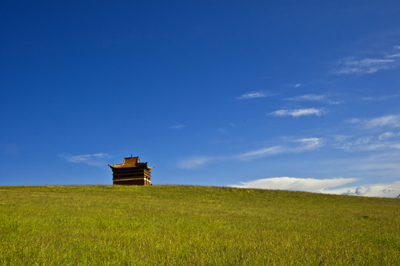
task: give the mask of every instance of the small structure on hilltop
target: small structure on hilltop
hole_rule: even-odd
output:
[[[124,162],[121,164],[117,164],[109,165],[113,172],[113,185],[151,185],[151,170],[155,167],[148,167],[147,162],[143,163],[140,162],[139,157],[134,157],[130,157],[124,158]]]

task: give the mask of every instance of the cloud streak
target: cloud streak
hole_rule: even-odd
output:
[[[240,182],[240,185],[229,185],[233,187],[244,188],[254,188],[269,189],[292,190],[298,191],[317,192],[322,192],[327,189],[344,185],[358,180],[354,178],[344,178],[322,179],[306,178],[284,177],[276,177],[272,178],[260,179],[256,180],[247,182]]]
[[[298,101],[314,101],[323,102],[331,104],[337,104],[344,103],[341,101],[333,101],[327,98],[327,96],[325,95],[305,94],[307,95],[303,95],[290,98],[287,98],[287,100]]]
[[[334,74],[370,74],[375,73],[381,70],[388,69],[396,67],[396,60],[392,59],[383,59],[365,58],[367,59],[355,60],[351,60],[351,59],[340,61],[336,70],[334,70]]]
[[[353,178],[341,178],[323,179],[307,178],[285,177],[275,177],[273,178],[260,179],[246,182],[239,182],[239,185],[230,185],[231,187],[264,189],[285,190],[302,191],[318,193],[361,196],[380,197],[387,197],[392,198],[397,197],[400,193],[400,181],[389,184],[377,184],[362,186],[348,187],[336,188],[356,181],[359,179]]]
[[[186,127],[186,125],[174,125],[169,127],[171,129],[182,129]]]
[[[98,154],[86,155],[76,155],[64,154],[60,154],[59,157],[71,163],[82,163],[94,166],[96,166],[100,167],[106,165],[106,162],[103,160],[112,157],[106,153],[96,153]]]
[[[382,70],[397,68],[400,64],[400,53],[391,51],[393,52],[384,56],[372,58],[368,57],[366,58],[356,59],[353,57],[346,58],[338,61],[335,68],[331,73],[339,75],[360,74],[372,74]],[[398,45],[393,48],[397,49]]]
[[[379,140],[382,140],[391,138],[395,137],[400,136],[400,132],[396,133],[390,132],[386,132],[384,133],[380,135],[379,134],[379,138],[378,136]]]
[[[285,153],[297,153],[314,150],[324,145],[324,143],[321,139],[317,138],[303,138],[305,139],[294,140],[293,143],[299,143],[299,145],[293,146],[281,146],[283,145],[270,147],[249,151],[235,156],[235,158],[242,160],[253,160],[258,158],[262,158],[268,156]]]
[[[387,58],[399,58],[400,57],[400,53],[395,54],[389,55],[388,54]]]
[[[309,108],[304,108],[306,109],[285,110],[279,110],[269,113],[269,115],[278,116],[289,116],[296,117],[305,116],[309,116],[313,115],[320,116],[325,113],[325,110],[323,109]]]
[[[212,157],[208,157],[204,156],[202,157],[193,157],[182,160],[177,164],[178,168],[185,169],[193,169],[203,165],[209,162],[213,161],[217,161],[222,159],[224,158]]]
[[[291,145],[280,145],[253,150],[238,154],[229,156],[210,157],[204,156],[193,157],[182,160],[177,164],[178,168],[187,169],[194,169],[199,167],[205,164],[218,161],[230,161],[234,160],[245,161],[250,161],[261,158],[274,155],[285,153],[299,153],[307,151],[311,151],[323,146],[324,146],[324,141],[318,138],[305,138],[303,139],[293,140]]]
[[[383,132],[385,133],[378,134],[374,136],[368,135],[370,136],[362,136],[351,140],[351,137],[341,140],[336,140],[341,144],[337,147],[348,151],[368,151],[383,150],[387,150],[400,149],[400,144],[399,140],[400,132],[395,133],[393,132]]]
[[[264,98],[270,96],[270,94],[266,92],[249,92],[251,93],[247,93],[240,96],[235,99],[244,100],[259,98]]]
[[[358,124],[360,124],[364,127],[368,129],[380,127],[400,127],[400,115],[388,115],[384,116],[370,119],[351,119],[347,122]]]
[[[329,189],[322,192],[324,193],[332,194],[351,195],[357,196],[380,197],[385,197],[392,198],[396,197],[400,195],[400,181],[388,184],[377,184],[369,185],[354,187],[348,187],[337,189]]]
[[[368,151],[385,150],[389,150],[393,149],[397,150],[400,149],[400,142],[381,141],[381,139],[377,140],[372,140],[371,138],[367,137],[362,137],[353,142],[347,142],[343,144],[343,145],[339,147],[347,151]]]
[[[301,101],[321,101],[325,99],[325,95],[320,95],[310,94],[306,94],[308,95],[303,95],[290,98],[288,98],[288,100]]]
[[[382,95],[384,96],[374,97],[365,97],[361,98],[361,100],[368,101],[383,101],[396,98],[400,95],[392,95],[388,96],[386,95]]]

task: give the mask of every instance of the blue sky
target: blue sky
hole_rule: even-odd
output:
[[[395,197],[400,193],[400,10],[400,3],[395,1],[119,1],[1,1],[0,83],[2,95],[0,101],[0,185],[85,184],[112,184],[112,173],[107,164],[122,163],[124,157],[135,156],[155,167],[152,173],[153,184],[181,184],[289,189],[329,193]]]

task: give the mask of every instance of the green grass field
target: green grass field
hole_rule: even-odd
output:
[[[160,185],[144,187],[132,186],[6,186],[0,187],[0,265],[400,265],[400,199],[329,195],[286,191],[243,189],[219,187]]]

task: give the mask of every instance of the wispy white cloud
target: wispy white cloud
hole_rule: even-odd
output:
[[[202,156],[187,158],[182,160],[177,164],[178,168],[187,169],[193,169],[203,165],[207,163],[219,161],[230,161],[234,160],[249,161],[269,156],[285,153],[299,153],[314,150],[320,147],[324,146],[324,141],[319,138],[305,138],[291,141],[290,145],[280,145],[253,150],[238,154],[225,156],[213,157]]]
[[[291,190],[313,192],[322,192],[327,189],[344,185],[358,180],[354,178],[342,178],[324,179],[306,178],[284,177],[275,177],[273,178],[260,179],[256,180],[247,182],[240,182],[240,185],[231,185],[232,187],[247,188],[275,189],[284,190]]]
[[[358,178],[361,180],[366,180],[366,182],[359,183],[358,181],[357,186],[379,182],[386,183],[397,181],[399,181],[400,173],[400,149],[384,149],[371,152],[355,152],[351,154],[341,154],[340,156],[336,156],[334,151],[332,151],[331,156],[323,157],[319,159],[316,157],[313,161],[301,160],[299,156],[300,161],[295,160],[291,161],[291,169],[302,169],[303,174],[315,177],[318,177],[318,179],[334,177],[340,177],[349,178],[347,177]],[[285,169],[287,163],[280,163],[280,168]],[[324,149],[325,150],[329,149],[329,146]],[[248,181],[246,179],[240,181]],[[371,181],[373,180],[380,180],[378,181]]]
[[[389,116],[384,116],[364,121],[365,125],[370,128],[373,127],[391,126],[392,127],[400,127],[400,116],[398,115],[387,115]]]
[[[303,84],[298,83],[293,86],[296,88],[303,86],[301,85]]]
[[[202,156],[204,157],[193,157],[182,160],[177,164],[177,167],[183,169],[193,169],[203,165],[211,161],[217,161],[222,159],[220,158]]]
[[[351,195],[360,196],[381,197],[385,197],[392,198],[396,197],[400,195],[400,181],[388,184],[377,184],[369,185],[354,187],[348,187],[336,189],[328,189],[321,192],[325,193],[334,194]]]
[[[373,97],[365,97],[361,98],[362,100],[367,101],[384,101],[398,96],[389,96],[383,95],[385,96]]]
[[[319,138],[306,138],[302,139],[294,140],[291,142],[299,145],[282,145],[264,148],[250,151],[234,156],[236,158],[242,160],[253,160],[258,158],[262,158],[267,156],[279,154],[284,153],[297,153],[314,150],[320,147],[324,146],[324,141]]]
[[[380,135],[379,134],[379,138],[378,136],[379,140],[382,140],[392,138],[398,136],[400,136],[400,132],[396,133],[390,132],[386,132],[384,133]]]
[[[366,175],[371,175],[371,173],[377,173],[380,175],[374,177],[382,177],[382,176],[394,178],[398,178],[400,175],[400,164],[398,163],[400,159],[400,150],[386,150],[382,152],[378,153],[374,153],[369,156],[362,156],[350,158],[342,159],[337,159],[330,162],[336,165],[342,165],[340,170],[347,174],[348,173],[354,173]]]
[[[186,127],[186,125],[174,125],[169,127],[171,129],[182,129]]]
[[[269,115],[280,116],[291,116],[295,117],[306,116],[315,115],[320,116],[325,113],[325,110],[323,109],[310,108],[306,108],[304,109],[286,110],[279,110],[269,113]]]
[[[400,115],[388,115],[384,116],[370,119],[359,119],[355,118],[348,120],[349,123],[353,123],[360,124],[364,127],[367,128],[373,128],[389,126],[390,127],[400,127]]]
[[[336,188],[356,181],[359,179],[353,178],[341,178],[323,179],[307,178],[285,177],[275,177],[273,178],[260,179],[246,182],[242,182],[238,185],[230,185],[231,187],[246,188],[271,189],[280,190],[288,190],[312,192],[331,194],[333,194],[379,197],[386,197],[393,198],[400,195],[400,181],[389,184],[377,184],[362,186]]]
[[[398,46],[395,46],[391,51],[387,51],[385,56],[374,56],[370,57],[362,58],[349,57],[338,61],[335,68],[332,71],[333,74],[343,75],[350,74],[370,74],[375,73],[381,70],[396,68],[400,65],[400,54],[396,51]]]
[[[358,147],[359,150],[371,151],[378,150],[395,149],[400,149],[400,143],[371,143],[371,144]]]
[[[242,100],[258,98],[262,98],[270,96],[271,95],[267,92],[265,92],[259,91],[261,92],[252,92],[244,94],[238,97],[237,98],[237,99]]]
[[[303,95],[290,98],[287,98],[287,100],[298,101],[316,101],[323,102],[331,104],[340,104],[344,102],[342,101],[333,101],[329,99],[328,98],[326,95],[321,95],[309,94],[305,94],[307,95]]]
[[[348,151],[354,151],[352,150],[359,151],[370,151],[381,150],[396,149],[400,149],[400,142],[386,141],[372,140],[368,138],[359,138],[356,142],[352,143],[350,143],[352,142],[346,143],[341,147]]]
[[[320,101],[324,100],[326,96],[324,95],[306,94],[308,95],[303,95],[290,98],[288,98],[288,100],[299,101]]]
[[[400,57],[400,53],[395,53],[397,54],[392,54],[385,57],[389,58],[396,58]]]
[[[223,134],[227,134],[228,132],[226,129],[222,128],[218,128],[217,130],[218,132]]]
[[[337,63],[337,67],[332,71],[335,74],[370,74],[375,73],[381,70],[393,68],[397,67],[397,60],[393,59],[372,58],[368,58],[357,60],[352,58],[342,60]]]
[[[266,156],[278,154],[283,153],[287,151],[287,148],[282,146],[272,146],[274,147],[270,147],[254,150],[250,151],[234,156],[238,159],[243,160],[252,160],[258,158],[266,157]]]
[[[349,137],[340,141],[338,139],[337,142],[340,143],[337,147],[348,151],[368,151],[383,150],[387,150],[400,149],[400,143],[398,139],[395,138],[400,136],[400,133],[386,132],[384,133],[377,134],[374,136],[363,136],[356,138]]]
[[[347,135],[333,135],[333,140],[334,138],[335,142],[341,143],[345,141],[351,137]]]
[[[371,142],[371,137],[361,137],[357,139],[354,144],[357,145],[361,145],[366,144]]]
[[[74,163],[82,163],[94,166],[103,166],[107,163],[103,160],[112,157],[106,153],[96,153],[98,154],[86,155],[80,155],[60,154],[59,157],[63,159],[64,159],[69,162]]]
[[[324,145],[324,141],[319,138],[303,138],[305,139],[294,140],[294,142],[298,142],[302,144],[301,146],[297,148],[300,151],[313,150]]]

